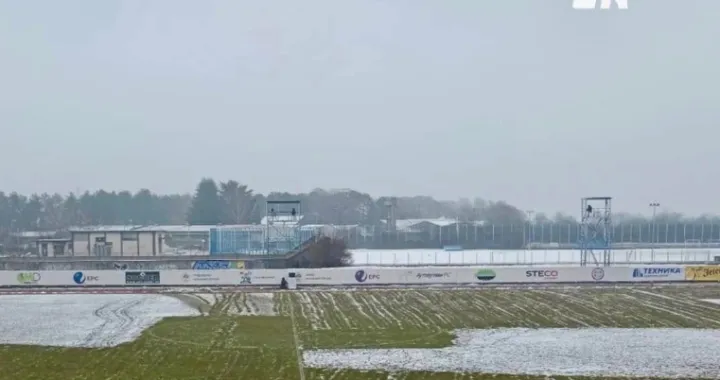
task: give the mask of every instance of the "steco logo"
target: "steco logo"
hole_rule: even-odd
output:
[[[377,274],[369,274],[365,271],[363,270],[358,270],[355,274],[355,278],[357,282],[363,283],[369,280],[379,280],[381,277]]]
[[[526,277],[530,278],[534,277],[535,278],[541,278],[549,280],[556,279],[558,278],[559,274],[557,270],[530,270],[526,271]]]
[[[86,283],[87,282],[94,282],[99,280],[99,276],[87,276],[82,272],[75,272],[73,276],[73,281],[77,284],[81,285]]]

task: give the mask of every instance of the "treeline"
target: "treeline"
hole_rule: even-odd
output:
[[[204,224],[250,224],[259,223],[265,214],[265,201],[270,200],[301,200],[305,224],[363,225],[380,226],[380,222],[386,217],[386,198],[373,198],[368,194],[353,190],[332,191],[317,189],[309,193],[299,194],[282,193],[256,194],[248,186],[236,181],[217,182],[211,179],[202,179],[193,194],[159,195],[146,188],[137,192],[102,190],[80,194],[38,194],[26,195],[0,192],[0,236],[12,231],[45,230],[59,230],[72,226],[101,225]],[[528,216],[524,211],[504,202],[492,202],[477,198],[473,200],[442,201],[425,196],[397,197],[395,212],[396,219],[414,219],[447,217],[463,221],[483,221],[490,224],[507,226],[512,225],[521,226],[528,223]],[[713,216],[687,218],[680,214],[661,214],[656,217],[656,223],[720,224],[720,219]],[[576,224],[578,219],[573,216],[558,214],[550,216],[538,212],[533,217],[533,222],[539,224],[551,223]],[[650,223],[643,217],[616,213],[615,224],[637,224]]]

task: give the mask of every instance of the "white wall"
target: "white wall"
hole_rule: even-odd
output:
[[[73,250],[74,256],[96,256],[95,249],[96,239],[101,238],[105,238],[106,248],[109,252],[110,256],[152,256],[161,254],[162,249],[158,247],[157,236],[161,236],[161,232],[137,231],[113,231],[109,232],[105,232],[73,233]]]
[[[346,286],[387,285],[475,284],[480,286],[498,284],[599,283],[628,282],[714,281],[720,281],[720,266],[692,267],[688,268],[709,268],[704,271],[692,270],[693,278],[687,278],[685,268],[654,266],[650,267],[610,267],[606,268],[592,267],[524,267],[501,268],[465,267],[428,268],[349,268],[299,269],[241,270],[173,270],[151,271],[131,271],[108,270],[94,271],[0,271],[0,286],[118,286],[141,285],[190,286],[250,286],[254,285],[279,286],[282,277],[288,277],[290,271],[298,273],[297,286],[328,285]],[[149,280],[145,283],[139,282],[128,283],[128,278]],[[158,275],[159,282],[148,281]]]

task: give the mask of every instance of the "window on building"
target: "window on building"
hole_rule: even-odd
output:
[[[137,241],[138,239],[138,233],[136,232],[123,232],[122,235],[122,240],[125,241]]]
[[[54,243],[53,246],[53,252],[54,256],[61,256],[65,255],[65,243],[59,242],[61,243]]]

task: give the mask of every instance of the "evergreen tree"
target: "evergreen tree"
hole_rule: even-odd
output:
[[[224,211],[223,202],[219,194],[218,187],[214,180],[207,178],[203,178],[198,185],[187,216],[187,222],[192,225],[212,225],[221,223],[224,216]]]

